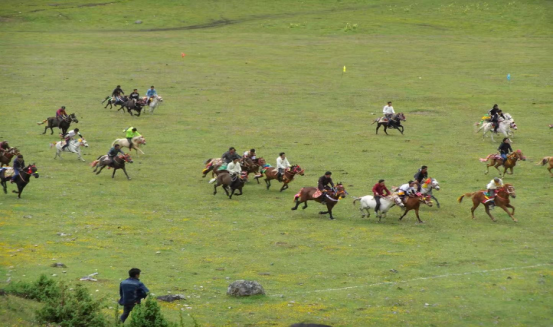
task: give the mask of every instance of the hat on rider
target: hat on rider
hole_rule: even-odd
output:
[[[324,174],[326,175],[330,175],[333,174],[329,171],[328,171]]]
[[[494,182],[498,183],[499,181],[500,183],[500,179],[497,177],[495,177],[494,180]]]

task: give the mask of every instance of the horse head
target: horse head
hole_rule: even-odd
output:
[[[299,165],[294,165],[290,167],[290,171],[294,174],[298,174],[302,176],[304,176],[304,169],[303,171]]]
[[[136,141],[137,141],[138,144],[142,144],[146,145],[146,141],[144,137],[142,136],[138,136]]]
[[[508,195],[506,196],[511,196],[512,198],[516,198],[516,194],[514,186],[511,184],[504,184],[504,186],[503,187],[498,189],[498,194],[504,192]]]
[[[431,202],[431,197],[429,196],[425,196],[421,199],[423,200],[422,202],[430,207],[434,206],[433,205],[432,200]]]
[[[404,114],[400,112],[400,113],[397,114],[396,119],[402,121],[406,121],[405,115]]]
[[[80,146],[89,147],[88,143],[85,139],[82,138],[78,139],[78,141]]]
[[[124,161],[129,163],[133,163],[133,161],[129,154],[124,154],[126,155],[120,155],[119,157],[124,160]]]
[[[403,202],[400,197],[396,194],[395,194],[391,196],[392,199],[396,205],[400,207],[404,207],[405,206]]]
[[[79,122],[77,118],[76,117],[75,113],[71,113],[68,117],[71,122],[79,123],[77,122]]]
[[[263,157],[259,157],[258,159],[257,157],[258,165],[261,166],[262,166],[266,164],[266,162],[264,158]]]
[[[35,164],[34,163],[23,169],[25,170],[27,174],[32,175],[36,178],[40,177],[39,176],[38,171]]]
[[[515,154],[516,158],[517,158],[523,161],[526,161],[526,157],[523,154],[520,149],[519,149],[515,151]]]
[[[513,120],[510,124],[510,128],[515,129],[513,130],[517,130],[517,126],[515,122]]]
[[[340,181],[336,186],[335,189],[335,195],[338,199],[345,198],[347,194],[348,194],[343,185]]]
[[[436,179],[432,178],[430,178],[431,182],[430,183],[432,189],[435,189],[439,191],[440,189],[439,183]]]

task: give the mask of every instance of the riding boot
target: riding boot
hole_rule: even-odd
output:
[[[282,182],[282,173],[279,172],[278,175],[278,181],[281,182]]]
[[[323,193],[320,197],[321,201],[320,203],[324,205],[326,205],[326,193]]]

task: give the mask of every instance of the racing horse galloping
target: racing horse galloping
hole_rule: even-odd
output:
[[[500,175],[500,177],[505,175],[507,173],[507,169],[510,169],[511,172],[509,174],[513,175],[513,169],[516,164],[518,160],[526,161],[526,157],[522,154],[521,150],[517,150],[507,156],[507,160],[505,162],[499,155],[495,154],[491,154],[484,158],[480,158],[479,160],[484,163],[488,161],[490,162],[485,165],[487,169],[485,174],[489,174],[489,167],[493,166],[493,167],[497,169]],[[498,166],[504,166],[504,171],[502,175],[499,169]]]
[[[54,127],[58,127],[62,130],[62,134],[65,135],[70,126],[72,122],[77,123],[79,122],[77,118],[76,117],[75,113],[72,113],[66,117],[60,122],[59,121],[57,117],[50,117],[45,120],[41,122],[37,122],[37,125],[41,125],[47,122],[48,122],[48,124],[45,128],[44,132],[41,134],[45,134],[48,128],[52,129],[51,130],[51,136],[53,133],[53,129]]]
[[[26,167],[20,171],[19,176],[15,181],[18,188],[18,191],[13,190],[12,192],[18,194],[18,198],[21,198],[21,194],[23,190],[30,181],[30,175],[34,176],[36,178],[40,178],[36,168],[35,163]],[[0,169],[0,183],[2,186],[5,194],[7,194],[7,181],[11,180],[13,173],[13,168],[9,167],[8,168]],[[12,174],[8,174],[9,171]]]
[[[502,187],[496,190],[496,194],[494,199],[495,205],[501,208],[511,217],[514,222],[519,221],[514,217],[515,207],[510,205],[510,201],[509,197],[516,198],[515,187],[511,184],[506,184]],[[471,211],[472,219],[475,219],[474,212],[481,202],[484,206],[486,212],[493,222],[497,221],[495,217],[490,213],[490,207],[489,209],[491,199],[487,195],[485,190],[471,193],[466,193],[458,198],[458,203],[461,203],[464,197],[472,198],[473,204]],[[512,212],[508,212],[507,208],[512,208]]]
[[[378,131],[381,126],[384,126],[384,131],[388,136],[387,129],[389,128],[393,129],[397,129],[403,135],[404,128],[401,124],[401,121],[406,121],[406,119],[403,113],[396,113],[398,114],[393,114],[391,118],[389,120],[385,117],[381,117],[373,121],[373,124],[378,122],[376,129],[376,134],[378,134]]]
[[[288,189],[288,184],[293,180],[295,175],[300,174],[298,175],[304,176],[304,170],[298,165],[293,165],[285,171],[282,177],[282,181],[283,185],[280,190],[280,192],[284,191],[284,190]],[[269,167],[263,172],[265,175],[266,187],[268,191],[272,183],[270,181],[274,179],[278,179],[278,170],[274,167]],[[260,176],[254,178],[258,179]]]
[[[307,209],[307,201],[312,200],[321,203],[322,197],[326,197],[325,201],[327,209],[327,211],[320,211],[319,214],[329,214],[331,221],[335,219],[332,213],[332,209],[338,202],[341,198],[345,198],[347,193],[342,183],[338,183],[335,188],[323,193],[315,187],[305,187],[301,188],[299,192],[294,196],[294,200],[296,204],[291,210],[297,210],[300,203],[304,203],[303,209]]]

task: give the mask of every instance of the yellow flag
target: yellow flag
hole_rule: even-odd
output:
[[[345,74],[346,70],[346,66],[343,67],[343,71]]]

